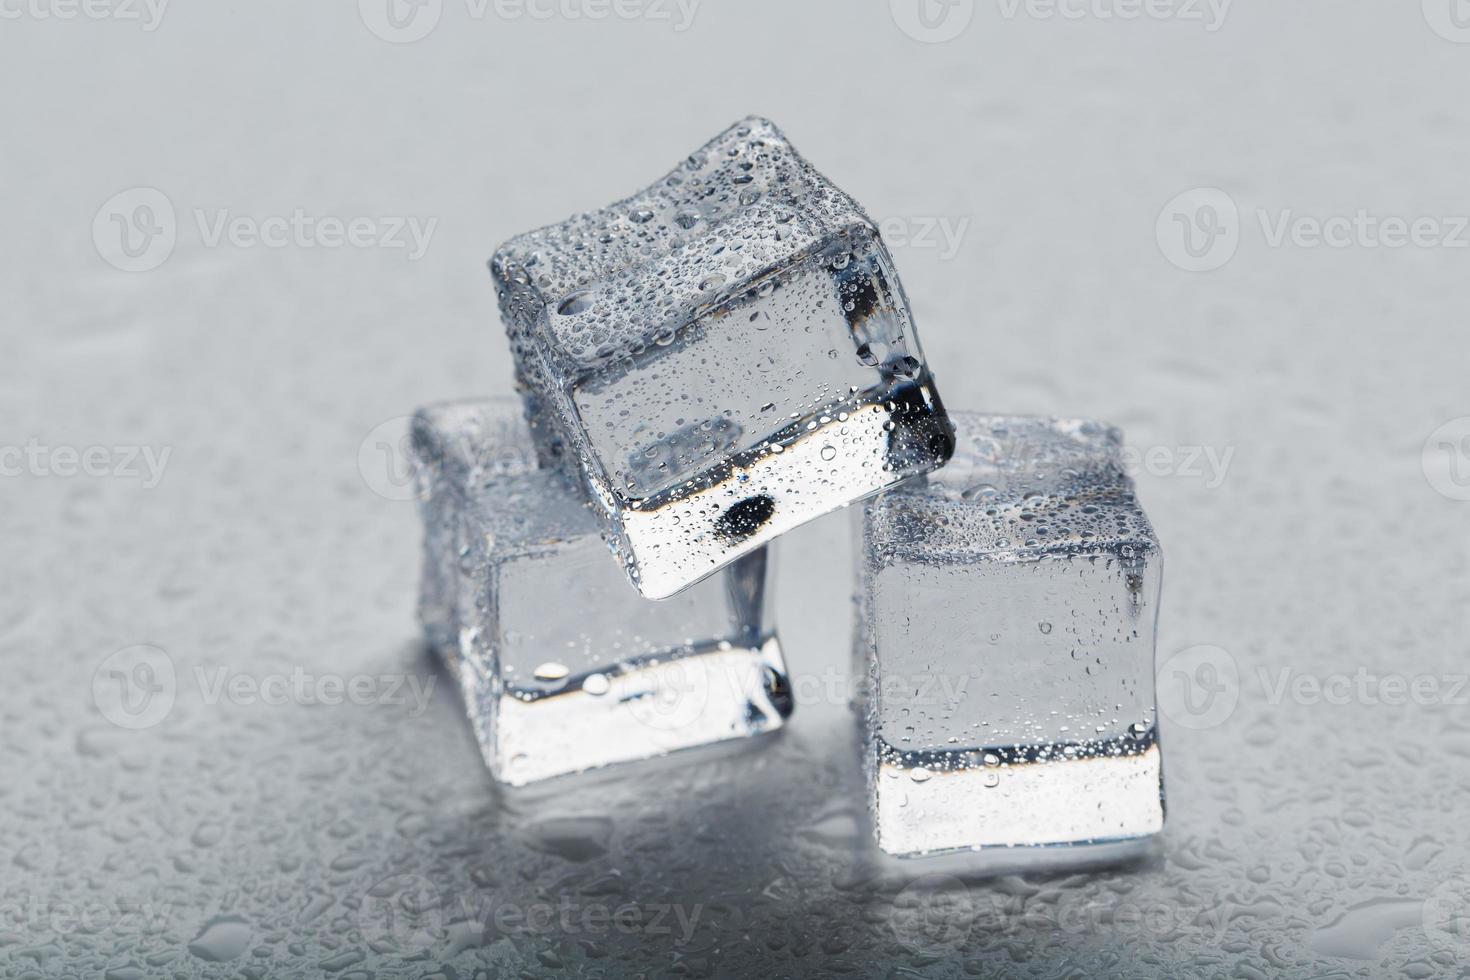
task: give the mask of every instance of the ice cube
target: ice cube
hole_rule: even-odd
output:
[[[951,412],[958,436],[955,456],[942,471],[887,492],[863,507],[857,648],[864,663],[865,762],[875,831],[882,850],[900,857],[986,847],[1117,842],[1147,838],[1163,827],[1162,767],[1155,723],[1154,642],[1161,581],[1161,551],[1121,463],[1119,430],[1092,422]]]
[[[765,609],[767,550],[746,554],[722,573],[664,602],[646,601],[630,590],[604,545],[584,494],[560,472],[540,467],[520,405],[514,398],[446,404],[421,410],[413,419],[412,442],[426,532],[420,613],[428,638],[459,685],[483,754],[495,777],[512,785],[780,728],[792,705],[783,656]]]
[[[537,444],[588,485],[608,538],[634,584],[646,598],[665,598],[808,520],[941,464],[952,451],[952,432],[922,354],[906,298],[876,227],[857,204],[809,166],[771,122],[751,117],[728,129],[648,188],[606,208],[516,237],[500,248],[491,263],[520,384],[537,420]]]

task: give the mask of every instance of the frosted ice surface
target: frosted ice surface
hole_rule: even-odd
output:
[[[779,728],[792,707],[784,662],[765,608],[767,553],[763,548],[745,555],[722,573],[665,602],[651,602],[631,591],[612,562],[583,494],[559,472],[540,468],[520,405],[514,398],[449,404],[423,409],[414,417],[412,439],[426,533],[420,613],[428,638],[458,682],[486,762],[498,779],[515,784]]]
[[[1161,582],[1160,548],[1120,461],[1119,430],[1092,422],[952,412],[958,446],[948,467],[869,501],[864,510],[857,649],[865,671],[866,765],[875,832],[884,851],[904,856],[978,847],[1116,842],[1149,837],[1163,827],[1162,772],[1155,722],[1154,634]]]
[[[906,299],[878,230],[854,201],[809,167],[771,122],[751,117],[726,130],[661,179],[621,202],[515,238],[500,248],[491,263],[522,389],[537,421],[537,442],[546,458],[559,458],[591,489],[607,534],[635,586],[651,599],[669,596],[798,525],[944,462],[952,448],[952,433],[920,348]]]

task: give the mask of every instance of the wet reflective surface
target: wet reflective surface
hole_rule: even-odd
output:
[[[1470,967],[1463,818],[1470,796],[1465,636],[1470,635],[1470,409],[1464,387],[1463,252],[1449,247],[1313,247],[1274,234],[1308,215],[1449,216],[1464,209],[1467,48],[1414,4],[1359,10],[1310,1],[1233,9],[1217,32],[1190,21],[1048,20],[981,7],[953,41],[915,40],[882,6],[703,4],[687,33],[653,20],[481,20],[445,3],[439,28],[413,44],[382,41],[351,6],[170,7],[155,32],[135,23],[20,19],[0,33],[0,76],[18,93],[4,108],[0,344],[0,534],[7,558],[0,610],[1,977],[730,975],[1452,977]],[[845,516],[820,520],[782,540],[774,603],[796,711],[772,739],[512,794],[491,785],[449,682],[422,652],[413,619],[420,531],[399,446],[416,405],[508,389],[512,372],[483,263],[493,243],[560,212],[599,205],[744,111],[770,112],[880,220],[951,407],[1101,417],[1125,429],[1140,495],[1169,560],[1159,627],[1161,732],[1170,816],[1159,848],[1115,866],[982,875],[963,865],[893,867],[867,847],[855,730],[846,707],[851,553]],[[1158,231],[1176,194],[1221,187],[1238,211],[1235,254],[1215,270],[1205,229],[1230,216],[1218,197],[1185,198],[1194,257]],[[875,56],[861,98],[796,99],[836,83],[809,44],[837,33]],[[377,220],[362,246],[304,247],[324,218]],[[601,152],[595,181],[580,154],[619,143],[629,126],[663,147],[648,160]],[[743,43],[763,69],[722,72],[709,50]],[[286,218],[284,247],[246,241],[271,218]],[[173,249],[156,267],[164,211],[152,187],[173,210]],[[659,97],[586,79],[642,78]],[[417,259],[408,219],[435,230]]]

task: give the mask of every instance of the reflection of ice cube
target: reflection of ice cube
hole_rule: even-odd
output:
[[[649,598],[667,597],[795,526],[943,462],[951,450],[951,431],[923,358],[906,299],[876,227],[853,201],[813,170],[770,122],[752,117],[730,128],[662,179],[624,201],[515,238],[501,248],[491,263],[524,394],[540,410],[536,436],[544,457],[560,457],[590,489],[606,530],[635,585]]]
[[[721,574],[660,603],[633,594],[611,561],[583,495],[561,473],[540,468],[519,403],[508,399],[436,406],[417,413],[411,433],[427,536],[420,613],[430,642],[460,685],[484,757],[497,778],[515,784],[780,728],[792,704],[782,656],[765,610],[766,549],[748,553]]]
[[[976,847],[1114,842],[1148,837],[1163,826],[1162,771],[1155,724],[1153,644],[1162,570],[1157,542],[1120,462],[1119,431],[1095,423],[954,413],[958,444],[952,462],[942,470],[870,500],[864,508],[857,650],[865,665],[866,762],[876,833],[884,851],[904,856]]]

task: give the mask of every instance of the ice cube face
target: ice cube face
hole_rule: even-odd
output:
[[[497,779],[513,785],[778,729],[791,711],[790,688],[780,648],[765,610],[768,551],[759,549],[673,599],[657,603],[638,597],[611,561],[583,492],[560,472],[540,466],[521,406],[514,398],[440,405],[419,411],[412,424],[412,443],[426,533],[420,614],[429,641],[459,685],[484,758]]]
[[[636,588],[647,598],[666,598],[808,520],[942,464],[953,449],[952,431],[919,346],[907,301],[877,230],[857,204],[808,166],[771,122],[752,117],[727,130],[657,182],[619,203],[510,240],[491,261],[522,392],[531,408],[542,457],[560,461],[591,491],[606,535]]]
[[[884,852],[906,857],[963,849],[1118,842],[1145,838],[1162,830],[1162,767],[1155,723],[1154,668],[1155,623],[1161,588],[1161,554],[1120,459],[1121,433],[1100,423],[954,412],[957,451],[946,469],[877,497],[864,506],[856,649],[864,664],[865,761],[875,833]]]

